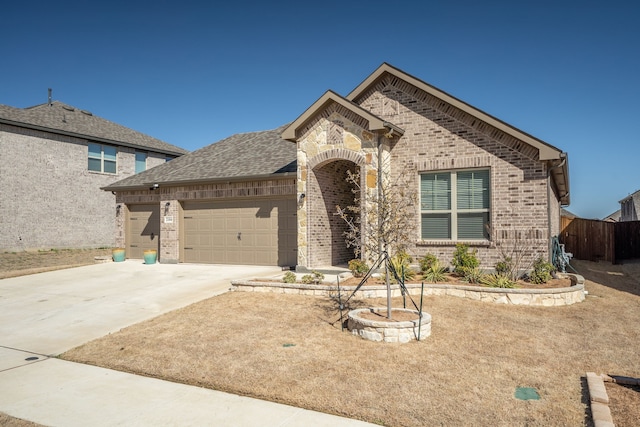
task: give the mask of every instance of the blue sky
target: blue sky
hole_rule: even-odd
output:
[[[640,188],[640,138],[636,129],[640,114],[640,3],[628,1],[455,1],[333,1],[311,2],[235,0],[224,5],[201,1],[121,1],[97,2],[63,1],[10,2],[3,6],[0,33],[0,104],[23,108],[47,101],[47,88],[53,88],[53,98],[192,151],[238,132],[272,129],[293,120],[329,88],[345,96],[383,62],[387,62],[496,117],[569,153],[572,203],[568,210],[587,218],[601,218],[619,208],[618,201]]]

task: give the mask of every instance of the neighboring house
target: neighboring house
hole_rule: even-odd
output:
[[[95,116],[91,113],[56,101],[23,109],[0,105],[0,186],[2,193],[0,204],[0,250],[18,250],[64,248],[110,247],[114,244],[115,230],[114,212],[115,195],[99,190],[104,186],[187,153],[183,149]]]
[[[561,217],[564,218],[573,219],[577,218],[577,215],[564,208],[561,208]]]
[[[620,222],[621,220],[621,210],[618,210],[602,219],[603,221],[610,222]]]
[[[639,190],[619,201],[621,207],[620,212],[621,212],[620,219],[621,222],[628,221],[639,221],[640,203],[640,190]]]
[[[417,227],[416,235],[407,243],[409,252],[417,256],[432,253],[448,263],[457,243],[466,243],[476,250],[483,266],[492,267],[501,257],[501,248],[519,246],[530,256],[548,256],[550,238],[560,232],[560,208],[569,204],[568,160],[566,153],[491,116],[390,65],[384,63],[345,98],[329,90],[293,122],[276,130],[236,135],[148,171],[107,186],[105,190],[114,191],[119,205],[117,243],[129,247],[133,241],[138,249],[145,240],[132,218],[148,217],[146,228],[160,234],[161,262],[202,262],[296,266],[301,270],[346,264],[353,257],[344,240],[345,223],[336,214],[336,205],[353,204],[353,188],[346,180],[347,172],[360,172],[363,197],[377,192],[379,179],[395,179],[404,171],[410,178],[410,189],[419,194],[420,202],[412,208]]]

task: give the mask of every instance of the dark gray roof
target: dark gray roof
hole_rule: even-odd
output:
[[[89,112],[54,100],[51,106],[47,103],[22,109],[0,104],[0,123],[8,124],[88,139],[136,148],[141,148],[166,154],[181,155],[189,151],[93,115]]]
[[[288,173],[295,174],[297,169],[296,156],[296,144],[282,139],[281,134],[288,124],[274,130],[237,134],[168,162],[122,180],[108,186],[104,190],[120,190],[138,188],[147,188],[156,183],[160,185],[177,185],[184,183],[207,182],[265,177],[273,177]]]

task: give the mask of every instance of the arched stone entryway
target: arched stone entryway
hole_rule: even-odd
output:
[[[307,186],[308,250],[308,267],[312,268],[345,265],[355,257],[352,247],[348,248],[346,243],[344,234],[348,227],[345,221],[337,215],[336,206],[352,206],[359,201],[360,195],[353,192],[356,186],[347,181],[348,172],[362,176],[361,166],[350,160],[339,158],[322,161],[311,170]]]

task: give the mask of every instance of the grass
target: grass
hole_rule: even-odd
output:
[[[329,299],[269,293],[227,293],[124,329],[61,355],[65,359],[216,389],[359,419],[387,426],[461,425],[530,426],[582,425],[590,423],[584,376],[586,371],[640,377],[640,265],[616,266],[584,262],[574,263],[585,278],[589,295],[583,303],[564,307],[527,307],[495,305],[450,297],[425,297],[425,309],[433,316],[432,335],[420,342],[399,345],[374,343],[341,332],[335,306]],[[538,401],[523,401],[513,398],[516,387],[534,387],[542,398]],[[383,301],[366,301],[362,305],[385,305]]]
[[[94,264],[96,256],[107,256],[111,255],[111,249],[105,248],[98,249],[58,249],[31,251],[9,252],[4,252],[0,258],[0,279],[5,278],[48,271],[65,268]]]

